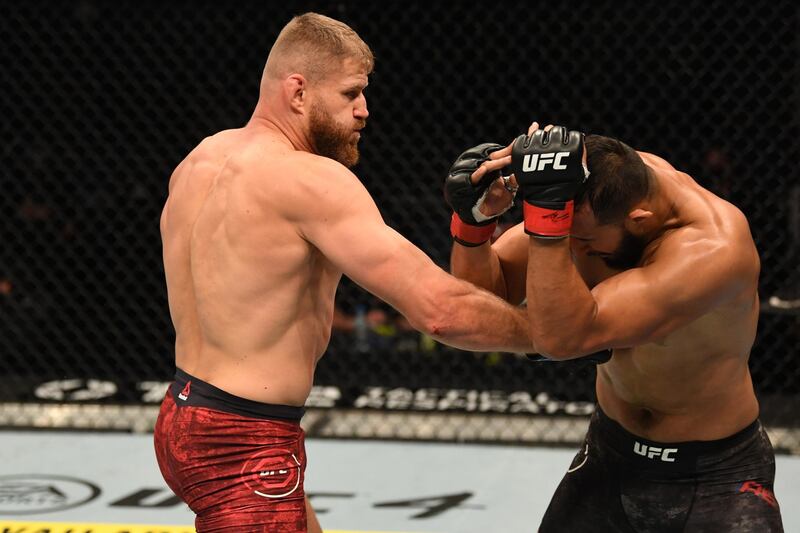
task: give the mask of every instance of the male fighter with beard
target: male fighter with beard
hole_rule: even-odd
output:
[[[250,121],[243,128],[221,132],[201,142],[174,171],[161,220],[164,262],[170,310],[176,333],[176,378],[162,404],[155,432],[155,449],[166,483],[197,513],[197,531],[288,532],[321,530],[304,498],[303,481],[306,460],[300,420],[317,364],[329,341],[336,288],[343,273],[402,312],[411,324],[441,341],[464,349],[530,351],[526,314],[493,295],[447,274],[403,237],[385,225],[373,200],[354,174],[346,168],[358,162],[358,142],[368,114],[364,93],[374,58],[367,45],[345,24],[310,12],[288,22],[273,45],[264,70],[258,103]]]
[[[616,139],[570,131],[560,127],[540,129],[536,123],[509,147],[485,144],[466,151],[455,163],[446,182],[447,196],[455,212],[451,228],[454,238],[451,271],[519,305],[526,298],[535,350],[555,360],[571,359],[610,349],[613,355],[597,367],[596,392],[598,404],[583,445],[554,494],[539,532],[782,532],[780,509],[773,493],[775,465],[772,447],[758,419],[759,409],[747,363],[758,320],[757,286],[760,262],[745,216],[734,206],[709,192],[660,157],[636,151]],[[517,186],[523,198],[524,222],[503,234],[493,245],[487,243],[494,217],[508,207]],[[474,170],[486,160],[506,161],[510,154],[513,177],[503,180]]]

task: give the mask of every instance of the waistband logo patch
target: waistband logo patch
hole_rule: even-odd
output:
[[[650,459],[656,459],[665,462],[675,462],[676,459],[673,455],[678,453],[678,448],[664,448],[645,445],[635,441],[634,446],[634,453]]]
[[[188,381],[182,390],[178,395],[178,398],[184,401],[186,401],[187,400],[190,393],[190,389],[191,381]]]

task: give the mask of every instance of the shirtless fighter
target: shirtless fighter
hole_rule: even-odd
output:
[[[507,148],[485,144],[465,152],[470,159],[510,161],[514,180],[495,180],[485,196],[487,179],[465,179],[462,154],[447,181],[448,197],[454,210],[452,273],[486,288],[518,305],[527,297],[532,339],[537,352],[559,361],[611,349],[613,356],[597,368],[597,407],[584,442],[553,497],[541,524],[540,532],[782,532],[780,509],[772,491],[775,469],[772,446],[758,419],[759,409],[747,363],[757,326],[759,258],[744,215],[734,206],[697,185],[693,179],[656,155],[638,152],[618,140],[583,134],[557,127],[540,130],[536,123]],[[506,232],[492,245],[485,241],[494,216],[509,206],[516,185],[523,197],[524,222]]]
[[[321,531],[312,511],[305,504],[303,481],[306,460],[300,418],[313,381],[315,367],[330,338],[336,288],[343,273],[403,313],[411,324],[444,343],[466,349],[530,351],[526,312],[441,270],[428,257],[384,223],[371,197],[348,167],[358,162],[358,143],[368,115],[364,93],[374,60],[369,47],[345,24],[311,12],[293,19],[281,32],[268,55],[255,112],[245,127],[219,133],[201,142],[174,171],[161,220],[163,254],[170,310],[176,333],[176,377],[163,402],[155,430],[155,447],[162,474],[173,491],[195,511],[197,531],[288,532]]]

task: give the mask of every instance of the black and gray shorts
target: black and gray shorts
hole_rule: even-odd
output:
[[[661,533],[684,532],[690,533],[751,532],[766,533],[783,532],[780,509],[774,494],[775,460],[771,444],[758,419],[736,434],[720,440],[677,443],[659,443],[637,437],[606,416],[598,407],[591,420],[585,440],[552,498],[539,529],[540,533],[588,532],[641,533]]]

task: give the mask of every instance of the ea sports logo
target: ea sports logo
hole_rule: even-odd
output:
[[[257,453],[247,460],[241,472],[244,482],[256,495],[267,498],[280,498],[288,496],[295,492],[299,487],[301,479],[301,464],[295,455],[286,449],[272,449]]]
[[[0,516],[35,514],[65,510],[85,504],[97,498],[101,492],[100,488],[92,483],[81,479],[63,476],[34,474],[0,475]],[[9,528],[0,531],[11,531]]]

